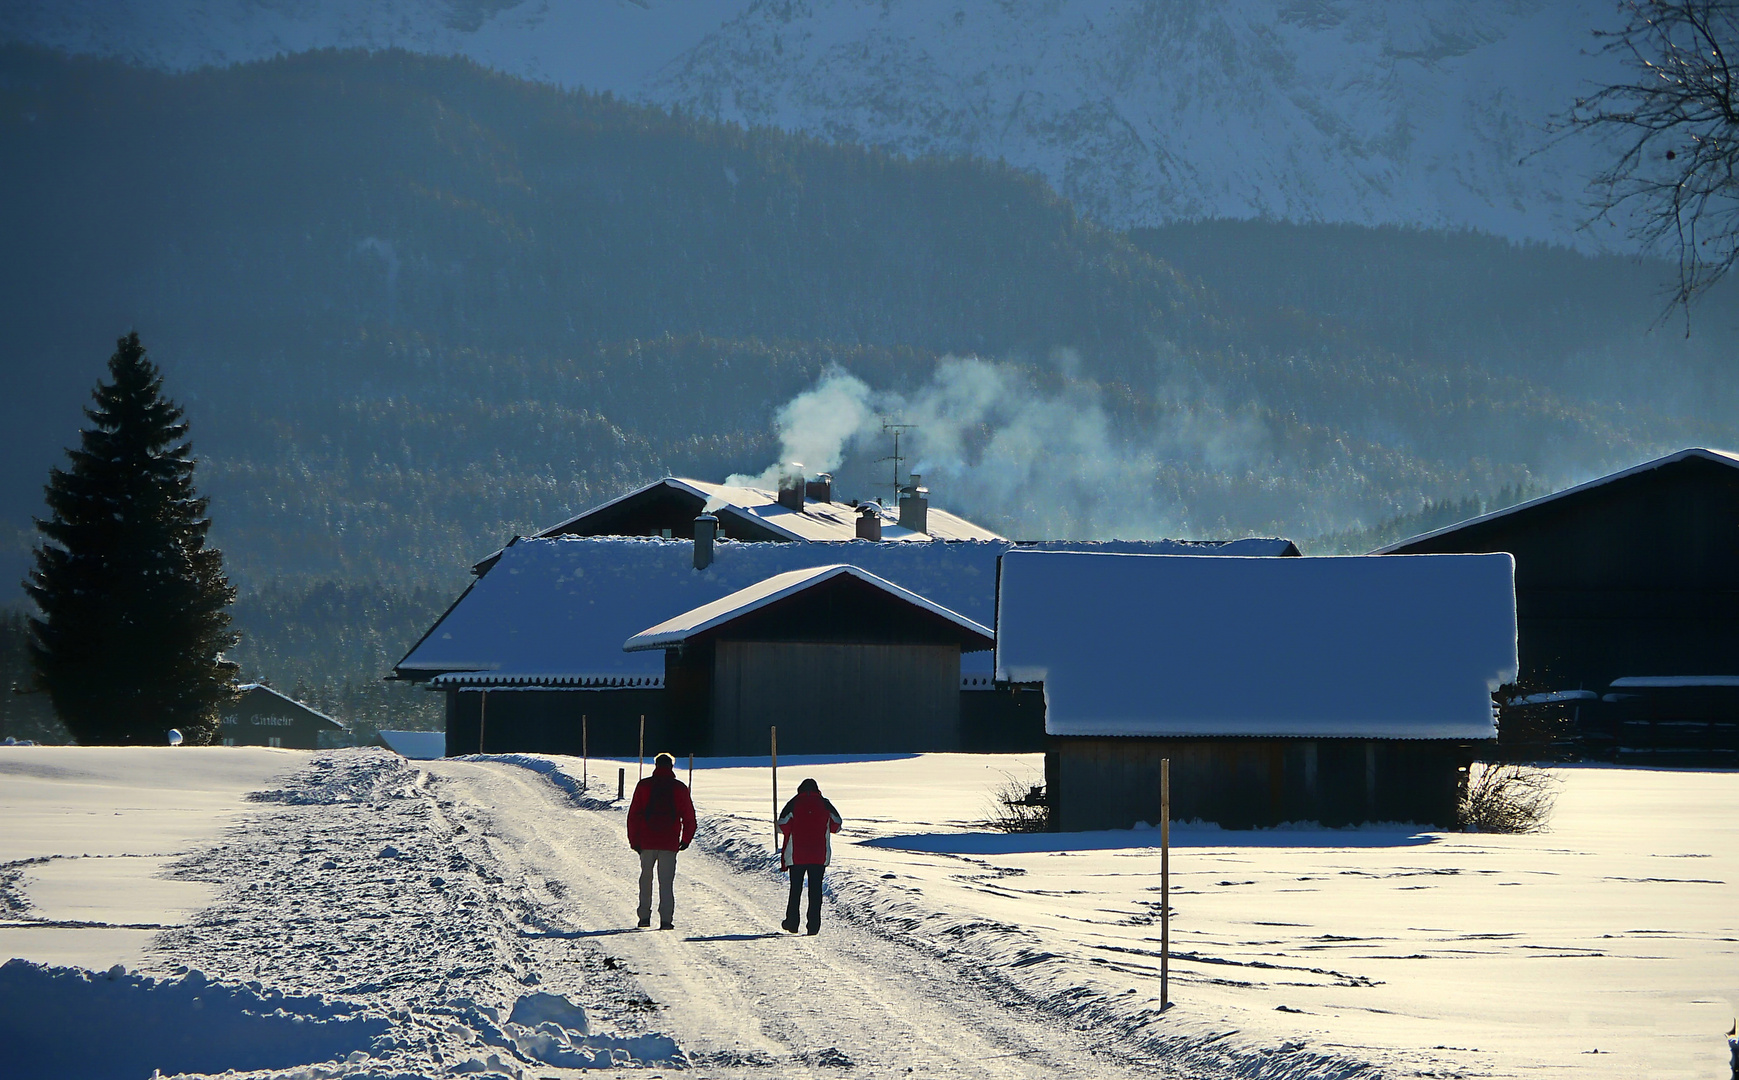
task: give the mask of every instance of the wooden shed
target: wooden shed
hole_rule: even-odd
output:
[[[321,735],[345,731],[342,723],[263,684],[241,684],[237,701],[222,713],[218,738],[223,746],[264,746],[303,749],[321,748]]]
[[[1662,751],[1685,750],[1692,757],[1731,762],[1739,748],[1734,720],[1739,720],[1739,456],[1693,447],[1526,503],[1389,545],[1380,554],[1506,552],[1514,556],[1521,687],[1530,700],[1583,691],[1590,700],[1570,700],[1558,710],[1576,719],[1586,748],[1601,756],[1637,756],[1662,761]]]
[[[1468,764],[1494,739],[1492,692],[1514,678],[1516,661],[1512,563],[1503,555],[1408,558],[1247,559],[1029,552],[1016,550],[1002,559],[997,610],[997,679],[1042,688],[1046,707],[1046,783],[1053,827],[1065,831],[1126,827],[1159,819],[1159,762],[1172,760],[1172,817],[1244,828],[1304,820],[1335,826],[1375,820],[1453,826]]]
[[[664,650],[667,721],[677,742],[705,747],[710,755],[755,755],[767,750],[769,727],[778,726],[781,747],[789,753],[853,753],[961,750],[960,655],[993,648],[991,630],[872,573],[844,563],[783,573],[676,616],[627,639],[624,651]]]

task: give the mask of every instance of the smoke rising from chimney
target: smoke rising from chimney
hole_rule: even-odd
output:
[[[907,471],[924,474],[935,507],[951,510],[1012,537],[1080,539],[1207,535],[1212,528],[1196,525],[1162,477],[1180,465],[1216,473],[1247,473],[1267,459],[1268,432],[1255,414],[1230,412],[1177,387],[1157,395],[1167,405],[1158,429],[1128,430],[1107,411],[1097,385],[1066,377],[1057,391],[1042,391],[1022,367],[975,358],[948,357],[939,362],[930,380],[912,393],[877,391],[839,366],[826,369],[814,387],[787,402],[776,414],[782,461],[801,460],[813,471],[848,472],[835,489],[860,498],[870,498],[887,488],[886,465],[874,463],[889,452],[881,417],[893,414],[916,426],[901,443]],[[759,477],[733,476],[728,482],[774,486],[777,464]],[[1065,375],[1073,357],[1059,356]]]
[[[725,480],[729,485],[777,488],[789,462],[802,462],[809,476],[836,471],[856,433],[877,424],[869,386],[837,366],[829,366],[815,387],[781,406],[774,420],[781,440],[780,459],[758,475],[735,474]]]

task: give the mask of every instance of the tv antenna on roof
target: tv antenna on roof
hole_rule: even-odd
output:
[[[901,434],[907,431],[916,429],[918,425],[897,420],[883,419],[882,426],[883,432],[891,432],[893,437],[893,455],[876,460],[879,462],[892,461],[892,481],[893,495],[891,504],[897,512],[899,506],[900,478],[900,466],[903,459],[901,455],[899,446]]]

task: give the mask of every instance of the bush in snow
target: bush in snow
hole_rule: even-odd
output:
[[[1554,805],[1558,782],[1545,770],[1529,766],[1512,764],[1475,763],[1470,769],[1466,790],[1462,798],[1458,816],[1461,827],[1470,832],[1506,833],[1526,833],[1544,831]]]
[[[1048,831],[1050,824],[1048,799],[1042,785],[1004,773],[1003,780],[991,794],[991,814],[984,824],[989,828],[1008,833],[1031,833]]]

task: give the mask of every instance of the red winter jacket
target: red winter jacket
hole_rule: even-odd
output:
[[[801,791],[787,803],[777,822],[783,836],[781,851],[781,865],[784,870],[796,865],[825,865],[830,862],[831,850],[830,835],[841,830],[843,820],[830,802],[818,790]]]
[[[635,850],[680,850],[686,848],[695,836],[697,820],[688,787],[675,777],[673,769],[668,766],[661,766],[637,784],[628,813],[627,829],[629,844]]]

